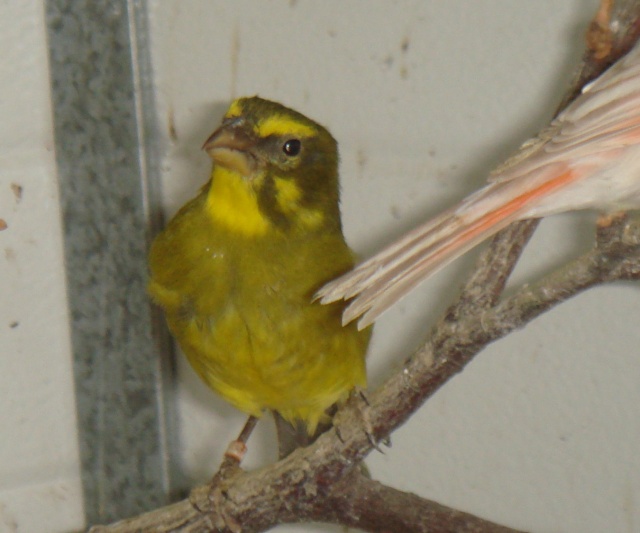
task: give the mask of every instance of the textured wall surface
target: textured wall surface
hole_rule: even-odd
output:
[[[71,330],[75,393],[85,515],[88,524],[108,523],[169,503],[169,483],[163,393],[161,335],[154,334],[154,324],[161,321],[147,294],[147,246],[151,223],[150,206],[154,202],[148,182],[158,180],[154,172],[154,133],[158,128],[145,118],[154,116],[152,90],[147,67],[150,54],[144,37],[145,3],[122,0],[47,0],[46,18],[48,33],[56,163],[60,194],[69,314],[73,319]]]
[[[343,212],[346,235],[356,251],[366,256],[398,234],[481,185],[488,170],[548,120],[579,57],[582,35],[596,0],[554,0],[348,1],[163,0],[150,3],[153,62],[163,149],[163,189],[167,214],[173,213],[206,180],[210,161],[198,148],[216,126],[231,97],[255,93],[284,102],[327,125],[339,141],[342,155]],[[636,284],[621,284],[589,291],[487,349],[393,437],[393,447],[367,460],[376,479],[513,527],[539,532],[640,532],[640,461],[636,450],[640,429],[640,367],[637,363],[639,296]],[[57,183],[54,164],[49,83],[43,7],[35,2],[0,2],[0,38],[4,52],[0,65],[0,216],[8,225],[0,234],[0,295],[0,532],[68,532],[82,528],[82,506]],[[212,395],[181,359],[179,367],[178,418],[182,487],[208,479],[244,417]],[[374,387],[415,347],[454,293],[472,261],[467,257],[438,275],[378,321],[369,367]],[[594,216],[588,213],[554,217],[542,224],[514,276],[513,284],[533,279],[589,246]],[[265,422],[251,441],[247,467],[271,461],[275,453],[271,425]],[[286,526],[277,531],[335,531],[327,527]]]

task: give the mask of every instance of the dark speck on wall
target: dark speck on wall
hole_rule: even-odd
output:
[[[23,193],[23,187],[20,185],[15,183],[11,183],[10,187],[15,197],[17,204],[21,201]]]

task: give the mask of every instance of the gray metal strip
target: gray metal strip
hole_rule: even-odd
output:
[[[90,524],[110,522],[167,503],[170,486],[167,421],[171,419],[167,390],[169,345],[145,291],[147,242],[159,217],[157,186],[158,139],[155,127],[145,2],[120,0],[46,0],[46,11],[54,116],[55,145],[62,207],[79,432],[86,519]]]

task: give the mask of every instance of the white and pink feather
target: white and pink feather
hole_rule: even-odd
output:
[[[514,221],[574,210],[593,209],[608,212],[640,208],[640,44],[636,44],[634,48],[599,77],[584,87],[580,95],[536,137],[523,144],[517,153],[492,173],[489,184],[429,221],[411,231],[349,272],[324,286],[317,295],[322,303],[352,299],[342,316],[345,324],[359,317],[359,328],[365,327],[423,280]]]

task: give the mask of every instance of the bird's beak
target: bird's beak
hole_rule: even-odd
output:
[[[202,148],[206,151],[216,164],[238,173],[246,177],[251,177],[256,170],[257,164],[256,158],[252,152],[252,148],[255,147],[256,142],[255,138],[252,134],[247,132],[247,127],[243,118],[239,118],[225,123],[212,134],[205,142]]]

